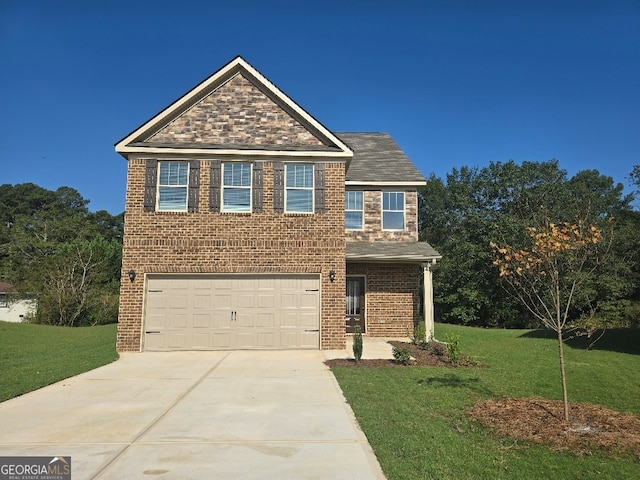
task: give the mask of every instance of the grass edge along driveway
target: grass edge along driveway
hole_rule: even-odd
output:
[[[336,368],[334,374],[375,452],[389,480],[430,479],[623,479],[640,478],[640,451],[637,458],[604,456],[598,453],[580,458],[564,453],[556,453],[543,446],[528,444],[493,434],[468,417],[467,413],[477,401],[489,398],[512,397],[541,397],[561,400],[557,344],[548,332],[525,330],[494,330],[438,324],[435,338],[444,338],[447,333],[458,333],[463,353],[474,356],[488,368],[461,369],[417,367],[368,369]],[[567,372],[570,401],[595,404],[640,416],[640,330],[609,331],[594,350],[585,350],[581,343],[567,349]]]
[[[116,324],[87,327],[63,327],[18,323],[0,322],[0,338],[2,342],[0,349],[0,401],[4,401],[109,363],[119,359],[115,348],[116,334]]]

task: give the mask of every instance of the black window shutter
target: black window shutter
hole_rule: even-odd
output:
[[[285,177],[285,167],[283,162],[274,162],[274,188],[273,195],[274,213],[284,213],[284,199]]]
[[[154,159],[147,159],[146,161],[145,182],[144,199],[143,203],[145,212],[154,212],[156,205],[156,195],[157,175],[158,161]]]
[[[253,204],[252,209],[254,213],[261,213],[263,210],[263,162],[254,162],[253,165],[252,193],[253,198],[252,199]]]
[[[200,175],[200,160],[191,160],[189,170],[188,202],[188,212],[197,212],[198,210],[199,197]]]
[[[220,212],[220,204],[221,168],[221,160],[211,160],[210,179],[210,198],[209,207],[210,211],[215,212]]]
[[[315,213],[324,213],[326,208],[325,201],[325,164],[323,163],[316,164],[314,169],[315,181]]]

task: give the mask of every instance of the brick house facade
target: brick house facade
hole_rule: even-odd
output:
[[[430,317],[430,264],[440,257],[426,242],[418,242],[416,188],[425,180],[387,134],[338,134],[330,132],[239,56],[116,144],[116,151],[128,160],[123,261],[117,345],[118,351],[194,349],[289,348],[343,349],[349,326],[349,314],[345,325],[345,304],[366,334],[374,336],[405,335],[422,316]],[[387,168],[395,173],[390,177],[382,168],[379,181],[358,173],[370,150],[385,152],[380,146],[393,144]],[[355,200],[363,218],[359,229],[345,229],[346,196]],[[383,216],[398,223],[393,229],[383,229]],[[346,214],[357,221],[358,211]],[[350,180],[352,169],[357,178]]]

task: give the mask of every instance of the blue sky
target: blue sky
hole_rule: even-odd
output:
[[[433,172],[443,179],[453,167],[486,165],[491,161],[545,161],[556,157],[571,176],[582,169],[596,169],[629,187],[626,178],[640,158],[640,0],[514,1],[295,1],[283,0],[189,1],[59,1],[0,0],[0,184],[32,182],[51,190],[64,185],[75,188],[90,201],[90,210],[124,211],[126,163],[113,149],[113,144],[239,54],[332,131],[380,131],[390,133],[426,177]]]

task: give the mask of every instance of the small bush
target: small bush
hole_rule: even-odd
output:
[[[357,364],[359,362],[362,356],[363,352],[363,342],[361,330],[359,326],[357,326],[353,337],[353,348],[354,358]]]
[[[395,361],[403,365],[409,365],[411,362],[411,357],[410,350],[406,348],[393,347],[392,353]]]
[[[414,329],[413,334],[410,338],[412,345],[422,346],[427,343],[426,334],[426,328],[424,322],[420,322]]]
[[[447,334],[446,337],[447,342],[446,347],[447,353],[447,357],[450,363],[454,365],[457,365],[460,359],[461,351],[459,343],[460,339],[459,335],[453,334]]]

